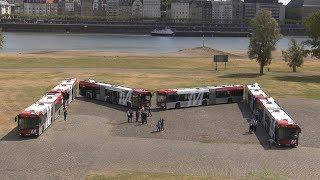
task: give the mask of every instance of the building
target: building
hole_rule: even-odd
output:
[[[202,1],[191,1],[189,4],[189,18],[192,20],[203,20],[203,6]]]
[[[59,2],[58,10],[58,14],[73,15],[80,15],[81,11],[80,0],[64,0]]]
[[[172,1],[171,6],[171,18],[174,19],[189,19],[190,17],[190,2],[185,0],[174,0],[176,1]],[[199,7],[197,10],[194,11],[198,11]],[[196,16],[198,16],[197,14]]]
[[[81,8],[80,12],[81,16],[93,16],[93,0],[81,0]]]
[[[226,1],[219,0],[217,1],[213,0],[212,3],[212,18],[216,20],[224,20],[222,21],[228,20],[232,20],[233,18],[233,1],[231,0],[224,0]]]
[[[58,13],[58,0],[46,0],[46,15],[51,15],[49,14],[53,15],[57,15]]]
[[[211,1],[205,0],[194,0],[189,2],[189,16],[191,20],[198,20],[207,21],[212,19],[212,5]]]
[[[11,4],[6,1],[0,1],[1,15],[7,14],[11,14],[12,10],[11,12],[12,7],[14,7],[14,4]]]
[[[132,18],[131,17],[132,12],[132,7],[134,0],[119,0],[119,9],[118,14],[119,18],[124,19]]]
[[[302,18],[307,18],[311,15],[317,11],[320,11],[320,0],[304,0],[302,8]]]
[[[26,14],[34,14],[45,15],[46,13],[47,8],[46,7],[46,0],[24,0],[24,5],[23,3],[24,9],[23,13],[24,12]]]
[[[142,18],[143,16],[143,5],[141,0],[135,0],[132,5],[131,10],[132,18]]]
[[[106,14],[106,17],[112,19],[118,18],[119,16],[119,0],[106,0],[105,10]]]
[[[240,0],[232,0],[233,10],[233,20],[239,20],[243,19],[243,2]]]
[[[157,18],[161,17],[161,13],[160,9],[161,1],[159,0],[143,0],[143,17],[148,18]]]
[[[11,6],[11,13],[18,13],[16,14],[21,13],[23,13],[23,0],[7,0],[8,3],[13,5],[15,6]]]
[[[285,15],[285,8],[283,4],[278,2],[278,0],[245,0],[244,3],[244,19],[249,20],[253,19],[260,10],[265,9],[271,11],[272,16],[277,20],[280,21],[284,21]]]

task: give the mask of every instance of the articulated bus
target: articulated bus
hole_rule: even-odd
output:
[[[60,92],[56,94],[46,95],[43,97],[38,101],[27,108],[22,112],[16,116],[16,121],[18,124],[18,132],[20,136],[38,136],[42,134],[44,130],[48,128],[56,118],[58,118],[62,111],[63,100],[63,96]]]
[[[156,100],[157,106],[166,109],[170,109],[183,107],[202,106],[216,104],[226,103],[239,102],[243,100],[243,85],[226,85],[228,86],[210,87],[189,88],[179,89],[168,89],[158,90],[156,93]]]
[[[72,78],[74,79],[67,79],[63,81],[58,85],[48,92],[48,94],[52,94],[61,93],[63,94],[64,103],[63,106],[65,107],[69,106],[67,105],[72,102],[76,96],[78,91],[78,83],[76,78]]]
[[[151,92],[147,90],[143,89],[134,89],[126,87],[104,83],[98,82],[93,81],[95,80],[90,80],[86,81],[80,81],[79,83],[79,87],[80,95],[84,97],[86,97],[90,99],[94,99],[124,106],[131,107],[150,107],[151,105]]]
[[[301,130],[298,124],[280,107],[272,97],[268,98],[262,98],[258,100],[258,104],[257,109],[261,112],[260,119],[258,119],[265,128],[270,137],[279,145],[290,146],[294,147],[298,146],[299,133],[301,133]]]

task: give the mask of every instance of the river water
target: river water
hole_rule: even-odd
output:
[[[41,33],[19,32],[5,32],[5,38],[6,42],[2,50],[4,52],[14,52],[58,50],[111,50],[125,52],[161,53],[168,52],[174,52],[182,49],[202,46],[203,39],[200,37],[155,37],[148,35],[109,34],[79,34],[69,33],[71,34],[63,33]],[[245,37],[206,37],[204,39],[205,45],[214,48],[221,50],[245,50],[248,48],[249,38]],[[278,42],[277,47],[279,49],[283,49],[287,48],[290,37],[284,37]],[[303,41],[307,39],[306,37],[294,37],[299,41]]]

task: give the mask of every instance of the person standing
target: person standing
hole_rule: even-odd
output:
[[[249,133],[252,133],[253,129],[253,122],[254,118],[252,118],[249,123]]]
[[[127,114],[128,121],[127,119],[128,123],[131,122],[132,122],[133,113],[131,109],[128,109]]]
[[[163,131],[164,131],[164,119],[162,117],[160,120],[160,130]]]
[[[255,134],[257,127],[257,123],[256,119],[253,119],[253,125],[252,123],[253,127],[253,131]]]
[[[140,121],[139,120],[139,114],[140,116],[139,108],[137,108],[136,111],[136,122]]]
[[[157,130],[156,128],[156,132],[159,132],[161,129],[161,119],[157,122],[156,126]]]
[[[148,117],[152,117],[151,110],[151,106],[148,106]]]
[[[66,121],[67,117],[67,113],[68,115],[67,110],[68,109],[64,109],[64,121]]]

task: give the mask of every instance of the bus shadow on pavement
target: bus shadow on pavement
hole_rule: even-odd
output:
[[[14,129],[13,129],[8,133],[0,139],[0,141],[21,141],[33,139],[37,138],[35,137],[23,137],[19,136],[18,131],[16,126]]]
[[[258,124],[257,128],[255,133],[249,133],[249,123],[252,117],[252,115],[249,111],[247,105],[246,106],[245,102],[239,102],[237,104],[242,114],[242,117],[246,119],[248,125],[248,129],[247,130],[243,135],[251,135],[255,134],[255,135],[258,140],[260,144],[264,149],[265,150],[270,150],[268,142],[269,136],[265,130],[261,125],[262,124]]]
[[[77,100],[84,102],[88,102],[93,103],[97,105],[104,106],[108,108],[114,109],[116,110],[125,112],[128,108],[124,106],[114,104],[102,101],[94,100],[95,99],[90,99],[83,97],[77,97]]]

